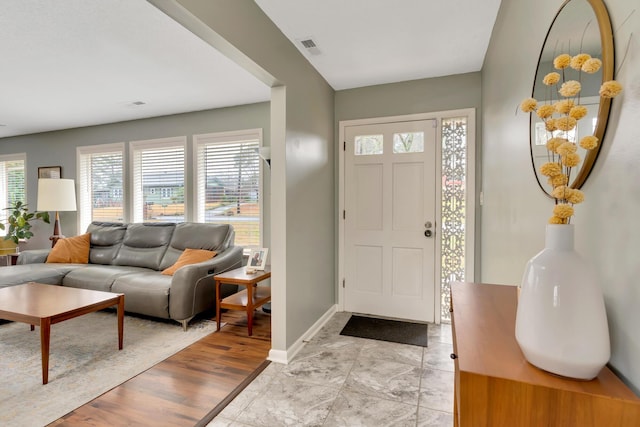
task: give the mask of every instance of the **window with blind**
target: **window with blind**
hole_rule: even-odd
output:
[[[262,198],[261,191],[260,158],[257,151],[261,145],[262,132],[258,129],[244,131],[194,135],[195,146],[197,159],[195,172],[196,180],[195,198],[196,202],[196,221],[201,222],[227,224],[233,225],[235,232],[235,244],[247,248],[261,246]]]
[[[178,137],[146,141],[136,141],[131,143],[133,218],[133,222],[185,222],[185,159],[186,137]]]
[[[79,203],[80,230],[85,231],[92,221],[119,222],[124,222],[124,143],[77,148],[78,169]]]
[[[5,224],[8,213],[7,208],[12,206],[18,201],[26,203],[25,180],[25,168],[26,154],[16,154],[12,155],[4,155],[0,156],[0,221]],[[0,236],[6,235],[6,230],[0,230]]]

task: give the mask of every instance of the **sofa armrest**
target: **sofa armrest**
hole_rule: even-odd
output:
[[[18,257],[17,264],[24,264],[45,263],[49,253],[51,249],[38,249],[36,250],[27,250],[20,252]]]
[[[187,319],[202,311],[215,306],[215,286],[214,275],[243,266],[242,261],[243,248],[239,246],[233,246],[222,252],[210,260],[185,266],[179,269],[174,273],[171,284],[169,303],[169,314],[172,319],[179,320]]]

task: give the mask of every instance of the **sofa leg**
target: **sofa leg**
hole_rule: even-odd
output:
[[[189,321],[194,317],[190,317],[190,318],[182,320],[177,321],[182,324],[183,331],[187,331]]]

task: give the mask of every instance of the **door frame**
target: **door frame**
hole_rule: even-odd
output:
[[[441,127],[442,119],[457,117],[467,117],[467,159],[465,233],[465,276],[464,281],[473,282],[475,269],[475,223],[476,193],[476,128],[475,123],[476,111],[474,107],[465,109],[451,110],[437,112],[339,121],[339,129],[338,150],[339,154],[338,207],[337,217],[338,221],[338,311],[344,311],[345,243],[345,224],[343,216],[345,205],[345,128],[351,126],[384,124],[398,122],[425,120],[436,120],[436,182],[441,182],[442,172],[442,134]],[[442,246],[440,228],[442,189],[441,185],[437,185],[435,193],[436,227],[435,257],[434,310],[436,324],[441,323],[441,272]]]

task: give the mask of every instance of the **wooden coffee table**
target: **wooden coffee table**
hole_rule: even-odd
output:
[[[120,294],[36,283],[28,283],[20,285],[11,286],[0,289],[0,318],[30,324],[33,331],[36,324],[40,326],[43,384],[48,384],[48,373],[50,338],[51,325],[92,312],[117,305],[118,339],[119,350],[123,349],[124,294]]]

